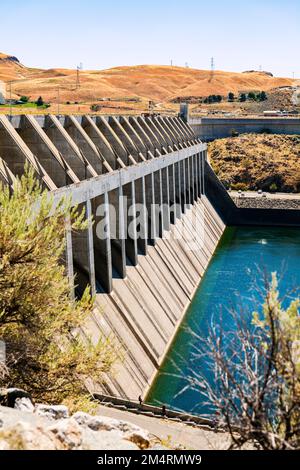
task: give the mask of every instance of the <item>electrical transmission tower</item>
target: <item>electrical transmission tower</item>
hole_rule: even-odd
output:
[[[213,80],[215,71],[215,60],[213,56],[211,59],[211,66],[210,77],[209,82],[211,82]]]
[[[80,88],[80,72],[83,68],[83,64],[81,62],[79,66],[77,66],[76,81],[76,90]]]

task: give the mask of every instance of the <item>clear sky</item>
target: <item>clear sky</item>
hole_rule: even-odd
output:
[[[81,61],[85,69],[101,69],[121,65],[154,64],[170,64],[171,58],[174,64],[183,66],[187,63],[194,68],[209,69],[211,56],[215,58],[216,68],[220,70],[239,71],[262,68],[272,72],[277,76],[300,77],[300,0],[253,0],[249,1],[223,0],[77,0],[0,0],[0,51],[15,55],[26,65],[45,68],[58,67],[75,68]]]

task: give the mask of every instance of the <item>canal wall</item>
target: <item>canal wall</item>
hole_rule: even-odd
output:
[[[250,198],[242,198],[235,202],[226,189],[220,181],[208,162],[206,160],[205,165],[205,192],[208,199],[220,217],[227,226],[275,226],[300,227],[300,208],[298,204],[291,205],[290,199],[284,201],[281,199],[270,200],[263,198],[258,199]]]
[[[195,135],[203,141],[211,141],[220,138],[232,137],[233,132],[241,134],[246,133],[258,133],[267,132],[275,134],[285,134],[287,135],[300,134],[300,118],[279,117],[269,118],[219,118],[215,118],[189,118],[188,122],[195,133]]]

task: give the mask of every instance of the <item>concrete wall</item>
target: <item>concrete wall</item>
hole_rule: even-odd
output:
[[[201,197],[171,229],[166,237],[157,240],[155,246],[149,246],[147,256],[139,255],[137,267],[127,267],[127,275],[125,279],[114,279],[112,294],[96,294],[96,307],[87,327],[87,331],[92,334],[95,342],[101,334],[113,334],[124,352],[124,361],[115,366],[114,373],[106,377],[106,383],[95,389],[107,394],[137,400],[140,395],[146,394],[158,369],[164,358],[214,252],[224,230],[225,226],[205,196]],[[183,237],[177,238],[182,229],[184,229]],[[194,236],[195,239],[192,247],[190,239]],[[196,231],[199,224],[201,229]]]
[[[65,260],[73,297],[80,296],[88,284],[96,298],[95,310],[85,328],[96,342],[101,335],[113,335],[124,353],[124,361],[118,364],[114,375],[107,376],[104,384],[98,384],[97,391],[133,399],[146,393],[164,357],[222,234],[225,226],[204,195],[204,164],[207,147],[196,137],[188,124],[178,118],[154,116],[125,118],[80,116],[15,116],[11,119],[2,115],[0,121],[0,180],[11,186],[14,176],[23,174],[25,162],[34,167],[37,176],[50,191],[55,205],[65,196],[86,213],[89,223],[86,231],[74,233],[66,220],[66,245]],[[117,217],[116,232],[113,231],[114,213]],[[123,195],[130,210],[125,210]],[[148,208],[148,213],[143,213],[140,208]]]
[[[2,81],[0,81],[0,104],[5,104],[6,100],[6,83],[5,83]]]
[[[191,118],[189,121],[189,125],[191,126],[197,137],[204,141],[210,141],[219,138],[231,137],[233,131],[240,133],[259,133],[267,130],[275,134],[300,134],[300,118],[243,118],[203,118],[199,119]]]
[[[238,207],[230,196],[227,191],[218,178],[211,167],[207,161],[205,164],[205,193],[210,202],[226,225],[231,226],[281,226],[300,227],[300,209],[288,209],[266,208],[262,207],[258,208],[244,207]]]

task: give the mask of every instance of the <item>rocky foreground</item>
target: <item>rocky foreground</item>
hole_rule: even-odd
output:
[[[128,422],[101,416],[93,416],[84,412],[77,412],[71,416],[67,407],[62,405],[53,406],[42,404],[34,404],[26,392],[16,389],[0,390],[0,404],[6,406],[0,406],[0,450],[135,450],[163,450],[164,448],[158,440],[148,432]]]

